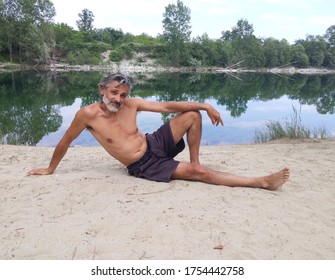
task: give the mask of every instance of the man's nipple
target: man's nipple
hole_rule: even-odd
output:
[[[107,141],[108,143],[112,143],[112,139],[110,138],[108,138]]]

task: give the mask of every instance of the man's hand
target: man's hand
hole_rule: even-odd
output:
[[[88,117],[86,116],[90,113],[87,108],[88,107],[84,107],[77,112],[74,119],[64,135],[57,145],[54,151],[48,168],[44,168],[34,169],[27,173],[27,176],[34,175],[48,175],[53,174],[59,163],[62,159],[67,151],[72,141],[87,127],[86,123]]]
[[[48,175],[53,174],[53,171],[48,168],[41,168],[39,169],[34,169],[27,173],[27,176],[34,175]]]
[[[212,122],[213,125],[218,126],[220,123],[223,126],[224,125],[219,112],[211,106],[210,107],[207,111],[207,113]]]

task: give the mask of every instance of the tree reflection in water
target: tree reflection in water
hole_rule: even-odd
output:
[[[237,79],[230,75],[219,73],[172,73],[140,74],[136,73],[131,76],[134,85],[131,96],[152,99],[163,101],[193,101],[202,102],[210,100],[220,106],[234,118],[239,118],[247,112],[250,101],[259,101],[268,102],[279,99],[284,96],[303,105],[313,105],[319,114],[334,114],[335,102],[335,75],[298,75],[280,76],[272,74],[240,73]],[[35,145],[39,143],[43,137],[59,130],[63,121],[61,113],[61,108],[72,105],[78,97],[81,101],[81,106],[85,106],[91,103],[99,101],[99,95],[97,85],[101,78],[110,73],[92,72],[39,72],[21,71],[23,72],[0,73],[0,135],[2,143],[13,144]],[[154,124],[153,118],[146,118],[144,112],[140,119]],[[161,114],[160,122],[165,121],[172,116]],[[145,123],[141,123],[142,127],[146,127]]]

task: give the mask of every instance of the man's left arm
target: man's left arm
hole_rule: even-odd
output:
[[[137,99],[137,110],[140,111],[163,112],[161,113],[174,113],[179,112],[196,111],[205,110],[212,122],[212,124],[218,126],[219,124],[223,125],[223,122],[218,111],[214,107],[207,103],[190,102],[184,101],[172,101],[164,102],[152,101],[148,101],[141,99]]]

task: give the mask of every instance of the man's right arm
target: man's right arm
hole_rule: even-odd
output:
[[[85,113],[84,108],[77,112],[75,117],[64,135],[57,145],[54,151],[48,168],[40,168],[31,170],[27,175],[46,175],[53,174],[58,165],[66,153],[69,147],[73,140],[77,138],[82,131],[87,127]]]

